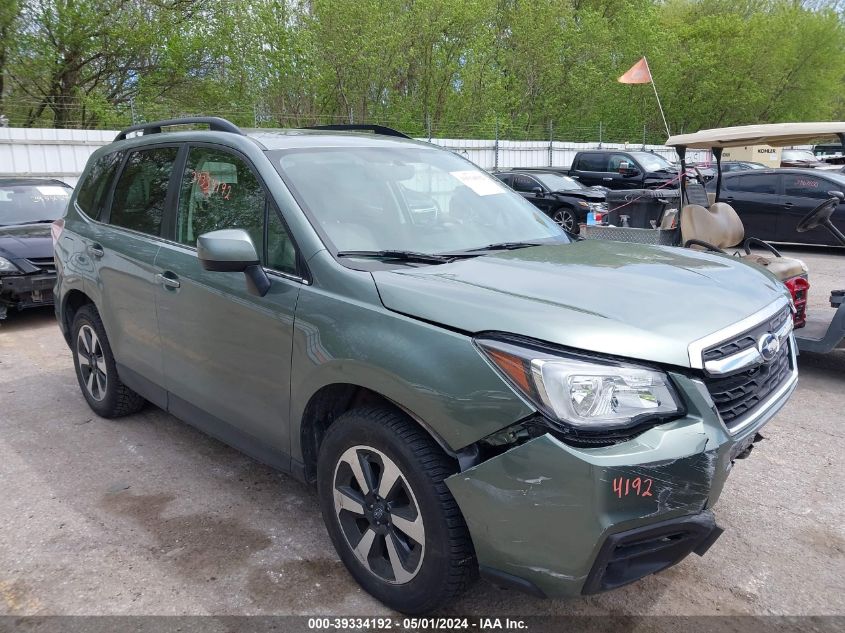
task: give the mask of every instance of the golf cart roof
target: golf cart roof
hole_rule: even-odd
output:
[[[845,122],[802,122],[798,123],[763,124],[702,130],[695,133],[670,136],[666,142],[667,146],[695,149],[706,149],[765,144],[772,146],[783,146],[799,144],[808,144],[825,139],[840,140],[845,134]]]

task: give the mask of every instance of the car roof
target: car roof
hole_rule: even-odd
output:
[[[0,177],[0,186],[35,186],[49,184],[56,186],[60,186],[72,189],[70,185],[60,180],[53,178],[11,177]]]
[[[834,170],[806,168],[766,168],[768,169],[747,170],[732,172],[724,174],[724,178],[735,178],[741,176],[750,174],[755,176],[769,174],[793,174],[823,177],[833,177],[832,179],[836,181],[842,181],[843,175],[841,171],[833,169]]]

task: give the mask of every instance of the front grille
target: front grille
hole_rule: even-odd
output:
[[[46,273],[55,273],[56,269],[55,262],[53,257],[48,257],[46,258],[31,258],[27,260],[30,264],[38,268],[41,272]]]
[[[729,429],[740,424],[745,417],[753,412],[789,378],[792,370],[790,345],[784,340],[775,358],[768,362],[727,375],[705,375],[704,380],[713,401],[723,420]],[[717,361],[757,345],[758,340],[767,333],[777,332],[792,316],[788,306],[771,318],[732,339],[706,349],[703,353],[703,361]]]
[[[791,360],[790,345],[784,344],[774,359],[768,363],[729,376],[705,377],[705,383],[717,409],[728,428],[739,422],[743,416],[751,412],[779,387],[789,377],[791,370]]]
[[[788,306],[771,318],[748,331],[730,340],[707,349],[703,353],[703,362],[716,360],[720,360],[748,348],[754,347],[761,336],[768,332],[776,332],[786,321],[790,316],[790,309]]]

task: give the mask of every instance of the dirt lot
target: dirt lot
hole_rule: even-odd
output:
[[[153,407],[118,422],[94,417],[79,392],[68,352],[50,310],[14,315],[0,329],[0,614],[385,614],[387,610],[360,590],[341,566],[324,531],[312,490],[239,454]],[[613,593],[567,601],[545,601],[478,583],[450,612],[472,615],[589,614],[845,614],[845,500],[843,496],[845,440],[841,412],[845,410],[845,351],[824,357],[801,356],[801,385],[789,404],[763,433],[767,437],[748,460],[738,463],[715,510],[725,533],[704,558],[692,556],[675,568]],[[815,309],[824,310],[830,287],[845,286],[845,253],[797,251],[811,265]]]

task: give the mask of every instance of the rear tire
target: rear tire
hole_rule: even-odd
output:
[[[74,316],[71,331],[71,347],[75,369],[81,391],[92,410],[101,417],[110,418],[122,417],[139,411],[145,405],[145,400],[121,382],[117,372],[115,362],[102,321],[95,307],[90,303],[79,308]]]
[[[464,591],[477,575],[478,568],[470,536],[461,513],[444,480],[457,470],[457,466],[425,432],[401,413],[385,408],[361,408],[344,413],[329,428],[320,448],[318,460],[318,488],[323,518],[334,546],[348,571],[367,592],[391,608],[407,614],[423,614],[442,607]]]

